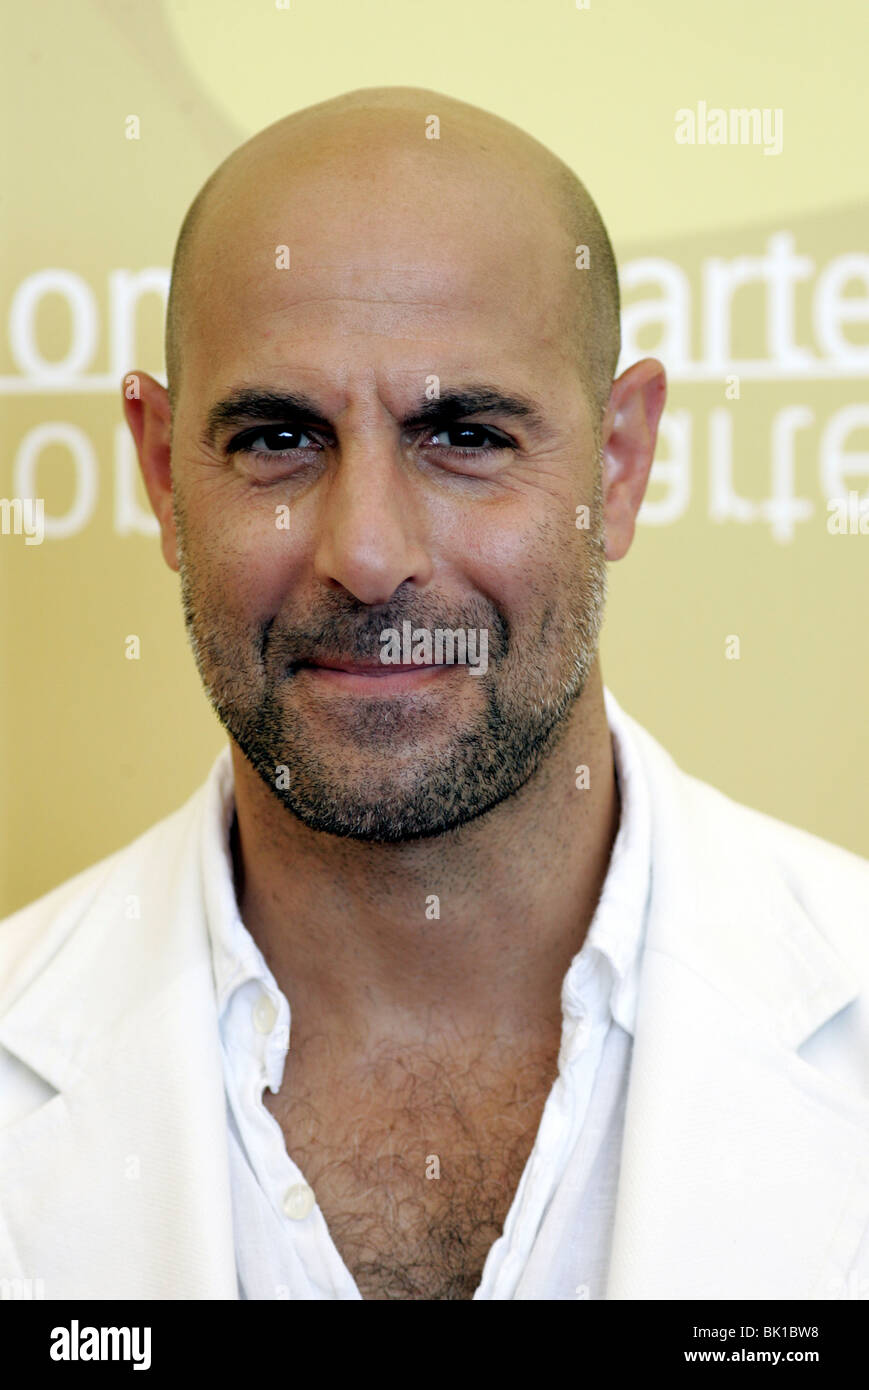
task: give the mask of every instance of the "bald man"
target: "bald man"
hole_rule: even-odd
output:
[[[4,1192],[12,1193],[0,1277],[45,1280],[45,1297],[379,1299],[824,1298],[869,1272],[867,1008],[869,863],[732,801],[682,772],[603,686],[598,650],[608,565],[628,552],[653,458],[666,387],[663,364],[647,357],[614,378],[620,348],[618,278],[607,233],[587,190],[551,152],[504,120],[433,91],[367,89],[291,114],[234,151],[195,198],[177,242],[167,322],[168,391],[144,372],[122,399],[203,684],[229,742],[191,802],[137,841],[3,924]]]

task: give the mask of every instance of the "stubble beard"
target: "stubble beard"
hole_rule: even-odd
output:
[[[182,514],[175,510],[184,621],[200,677],[220,722],[281,805],[310,829],[353,840],[392,844],[444,834],[488,812],[525,785],[564,738],[573,704],[582,694],[596,657],[607,594],[607,577],[600,486],[598,480],[590,530],[582,535],[583,554],[565,613],[544,602],[535,638],[515,631],[491,603],[477,600],[449,619],[412,596],[395,598],[374,613],[353,599],[330,596],[320,622],[305,628],[277,628],[275,621],[239,633],[232,622],[220,623],[220,613],[189,562]],[[425,694],[346,698],[340,702],[308,700],[306,708],[321,715],[314,726],[292,700],[293,658],[338,653],[372,661],[379,633],[410,619],[415,627],[488,628],[490,661],[485,675],[471,676],[467,669],[435,679],[472,681],[480,707],[445,740],[442,695],[434,698],[440,713],[435,720]]]

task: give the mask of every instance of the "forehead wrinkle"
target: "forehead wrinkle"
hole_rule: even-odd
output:
[[[459,279],[452,266],[426,266],[426,279],[431,283],[450,275],[449,298],[408,295],[400,281],[362,293],[313,284],[306,276],[274,286],[262,278],[238,280],[216,307],[213,330],[222,331],[221,318],[239,320],[232,336],[248,337],[253,347],[266,327],[270,339],[308,331],[308,321],[323,343],[322,327],[342,338],[359,336],[431,344],[432,348],[455,349],[455,339],[467,339],[468,334],[508,351],[518,338],[526,344],[532,335],[541,348],[556,346],[560,355],[566,355],[566,330],[557,297],[538,295],[521,275],[521,266],[503,268],[499,292],[484,295],[475,282],[477,278],[467,268]],[[327,325],[309,317],[321,308],[331,313]],[[426,313],[425,322],[406,324],[406,317]],[[349,313],[343,319],[339,311],[346,307]]]
[[[454,305],[421,300],[387,298],[380,296],[369,295],[319,294],[296,297],[286,308],[291,308],[294,304],[321,303],[352,303],[373,304],[377,305],[385,303],[401,307],[413,307],[443,310],[452,310]],[[279,308],[275,313],[280,313]]]

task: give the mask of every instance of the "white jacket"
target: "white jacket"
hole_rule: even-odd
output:
[[[869,861],[743,806],[680,770],[659,743],[622,712],[648,777],[652,806],[652,888],[638,1004],[607,1296],[611,1299],[869,1298]],[[199,865],[204,799],[201,787],[184,806],[129,845],[0,923],[0,1294],[51,1298],[232,1299],[237,1297],[221,1056]]]

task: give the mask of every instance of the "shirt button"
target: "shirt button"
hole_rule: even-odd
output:
[[[313,1191],[307,1184],[295,1184],[288,1189],[283,1200],[283,1210],[288,1217],[293,1220],[303,1220],[309,1215],[315,1203],[315,1196]]]
[[[256,1030],[262,1034],[269,1034],[274,1026],[277,1016],[277,1009],[267,994],[263,993],[256,1002],[253,1011],[253,1020]]]

